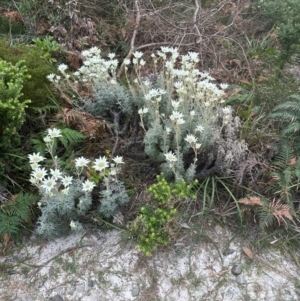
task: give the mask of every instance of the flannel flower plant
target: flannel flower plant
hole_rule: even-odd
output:
[[[122,111],[132,114],[131,110],[124,110],[131,106],[129,102],[134,106],[139,108],[140,124],[144,132],[145,152],[153,159],[161,163],[162,170],[167,177],[174,175],[176,180],[184,178],[187,182],[191,182],[195,176],[197,164],[205,162],[209,154],[219,154],[223,153],[228,157],[228,164],[234,161],[233,155],[226,155],[227,147],[231,148],[229,152],[234,153],[230,145],[235,143],[233,136],[238,126],[230,107],[224,107],[224,95],[228,85],[224,83],[218,85],[213,82],[214,78],[205,72],[201,72],[196,68],[199,61],[198,54],[193,51],[181,56],[176,48],[165,47],[150,56],[152,56],[155,73],[147,78],[141,76],[147,63],[143,58],[143,53],[138,51],[133,53],[133,60],[125,59],[123,63],[130,93],[127,105],[122,105],[117,95],[111,92],[112,100],[101,94],[104,88],[109,86],[109,90],[118,85],[116,78],[116,71],[118,63],[113,53],[109,54],[107,60],[101,57],[101,51],[96,47],[81,52],[85,59],[82,67],[72,74],[67,73],[67,66],[62,64],[58,68],[60,75],[49,74],[48,78],[63,94],[71,89],[73,91],[72,98],[73,103],[83,109],[91,106],[93,111],[100,107],[98,102],[92,107],[93,97],[89,100],[82,97],[78,91],[79,87],[83,87],[100,102],[104,111],[105,105],[101,103],[101,99],[105,99],[109,104],[110,113],[117,107]],[[131,64],[136,75],[136,80],[131,81],[127,70]],[[246,149],[246,145],[240,145],[241,152]],[[119,116],[120,111],[116,110],[115,116]],[[220,162],[227,161],[219,157]],[[233,141],[228,143],[228,136]],[[219,151],[220,144],[223,149]],[[125,88],[119,87],[120,91]],[[114,106],[111,102],[116,102]],[[230,171],[230,166],[226,169]]]
[[[69,230],[78,231],[82,230],[82,225],[76,219],[85,214],[90,208],[92,201],[92,191],[99,181],[102,180],[104,184],[102,194],[109,194],[116,183],[120,189],[118,193],[122,194],[124,203],[129,200],[124,187],[121,182],[117,179],[117,175],[120,171],[121,164],[124,164],[122,157],[117,156],[113,159],[113,163],[109,163],[106,157],[101,157],[92,162],[89,159],[82,157],[75,159],[75,173],[72,175],[60,169],[59,159],[54,154],[55,139],[62,135],[59,129],[54,128],[47,130],[47,134],[44,140],[46,144],[46,150],[50,154],[52,162],[51,168],[47,169],[41,165],[47,159],[38,153],[33,153],[28,156],[32,170],[31,175],[30,182],[39,189],[41,198],[38,204],[42,214],[39,218],[37,232],[42,235],[48,238],[56,237],[68,232]],[[119,204],[116,200],[108,200],[104,197],[98,208],[100,213],[105,212],[107,217],[114,214],[114,211]],[[83,176],[86,172],[93,173],[94,177],[87,179]],[[107,205],[107,201],[111,201],[112,204]]]
[[[116,84],[116,71],[118,64],[118,60],[114,59],[115,55],[113,54],[109,54],[109,60],[106,60],[101,57],[101,51],[98,47],[93,47],[88,50],[84,50],[81,54],[85,59],[82,66],[75,72],[71,74],[67,72],[68,66],[64,64],[60,64],[58,67],[59,75],[55,74],[49,74],[47,77],[49,81],[53,83],[56,88],[60,91],[61,95],[66,95],[66,91],[71,91],[71,95],[73,99],[77,98],[81,101],[85,101],[84,100],[78,91],[82,88],[87,89],[91,94],[93,89],[93,85],[97,82],[103,82],[107,83]]]
[[[222,137],[222,128],[232,122],[232,111],[230,107],[224,108],[223,103],[224,90],[229,86],[225,84],[217,85],[213,83],[214,79],[207,73],[201,72],[195,68],[199,61],[197,53],[191,52],[180,56],[176,48],[161,47],[161,50],[152,56],[156,71],[157,79],[151,81],[140,76],[141,70],[146,63],[142,58],[142,53],[134,52],[133,66],[137,77],[134,85],[127,81],[132,93],[136,98],[137,105],[141,107],[138,111],[141,120],[140,124],[145,133],[144,141],[146,153],[155,160],[161,162],[167,161],[163,165],[163,170],[166,175],[174,174],[177,181],[183,178],[190,183],[194,177],[199,154],[206,152]],[[162,71],[157,72],[158,60],[162,60]],[[126,64],[125,71],[129,69]]]

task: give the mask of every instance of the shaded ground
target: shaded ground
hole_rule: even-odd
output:
[[[233,234],[227,229],[217,226],[210,230],[209,234],[198,237],[198,243],[192,243],[190,239],[196,235],[192,230],[187,229],[186,234],[170,249],[157,252],[151,257],[147,258],[137,251],[132,242],[124,238],[119,231],[99,232],[73,235],[52,241],[45,244],[32,237],[30,242],[10,255],[0,258],[1,269],[1,281],[0,300],[37,301],[48,300],[59,301],[63,300],[104,301],[112,300],[117,301],[133,300],[154,301],[177,301],[198,300],[214,301],[257,300],[280,301],[284,300],[295,301],[300,299],[300,289],[299,270],[287,254],[282,254],[273,247],[251,259],[245,255],[242,248],[246,246],[244,241]],[[232,275],[232,268],[236,264],[243,270],[239,276]]]

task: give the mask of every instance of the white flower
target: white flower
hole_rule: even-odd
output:
[[[45,158],[42,156],[41,156],[39,152],[37,153],[33,153],[31,156],[30,154],[28,155],[30,163],[37,163],[44,160]]]
[[[188,52],[189,58],[194,62],[198,62],[199,61],[198,54],[199,53],[193,52]]]
[[[66,176],[62,178],[62,182],[65,187],[67,187],[72,183],[73,177],[71,176]]]
[[[100,55],[101,51],[98,47],[95,46],[93,47],[88,51],[91,53],[95,55]]]
[[[165,53],[170,52],[171,52],[172,49],[169,47],[161,46],[161,51]]]
[[[185,139],[188,143],[193,144],[191,143],[196,143],[197,141],[197,139],[194,135],[190,134],[188,135],[187,135]]]
[[[52,140],[49,136],[45,136],[47,137],[44,137],[43,141],[44,139],[44,142],[48,143],[52,141]]]
[[[110,171],[110,175],[115,176],[117,173],[115,168],[112,168]]]
[[[119,156],[115,156],[117,157],[113,158],[113,161],[117,164],[124,164],[123,159],[123,157]]]
[[[49,81],[53,82],[54,79],[56,75],[52,73],[46,76]]]
[[[145,65],[146,61],[142,59],[140,61],[140,65],[143,66]]]
[[[31,176],[40,181],[44,179],[44,178],[47,174],[47,170],[46,172],[45,168],[38,168],[34,170],[31,174]]]
[[[82,185],[83,185],[83,186],[82,190],[86,192],[91,192],[96,185],[94,185],[96,184],[87,179]]]
[[[53,177],[49,177],[45,179],[42,182],[41,188],[45,189],[48,192],[50,192],[54,187],[56,183],[55,179]]]
[[[30,164],[30,165],[33,171],[34,170],[35,170],[40,167],[38,163],[34,163]]]
[[[83,157],[78,157],[80,158],[75,159],[75,164],[76,168],[79,168],[87,166],[90,161],[90,160],[87,159]]]
[[[141,58],[143,55],[143,53],[138,51],[135,51],[133,54],[133,56],[137,59]]]
[[[50,169],[50,172],[53,178],[56,180],[60,178],[62,178],[62,172],[58,169]]]
[[[35,185],[39,182],[38,181],[35,177],[30,177],[30,180],[29,181],[34,185]]]
[[[58,66],[58,70],[62,73],[66,72],[64,71],[67,70],[68,66],[65,64],[61,64]]]
[[[69,191],[69,187],[66,188],[61,190],[61,191],[64,195],[68,195]]]
[[[59,129],[53,128],[51,129],[47,129],[48,136],[53,139],[54,138],[61,137],[62,135],[61,136],[61,131]]]
[[[186,121],[181,118],[180,118],[176,120],[176,124],[179,125],[181,125],[185,123],[185,122]]]
[[[232,110],[231,107],[227,106],[228,107],[224,107],[222,110],[225,115],[227,115],[231,114]]]
[[[204,127],[202,125],[198,125],[196,128],[195,132],[196,130],[196,132],[199,131],[200,133],[204,131]]]
[[[70,223],[70,226],[72,229],[77,227],[76,226],[76,225],[74,221],[72,220]]]
[[[177,111],[173,111],[170,117],[171,120],[174,121],[180,119],[184,118],[183,117],[183,114]]]
[[[181,88],[183,84],[181,81],[178,81],[174,83],[174,87],[177,89]]]
[[[167,135],[171,133],[171,129],[167,127],[166,128]]]
[[[115,57],[115,53],[109,53],[108,56],[112,61]]]
[[[94,166],[93,166],[95,170],[100,171],[101,171],[109,166],[107,161],[106,157],[103,156],[102,158],[100,155],[99,159],[96,159],[94,163]]]
[[[176,158],[175,154],[170,151],[171,152],[169,152],[165,154],[164,154],[166,158],[167,161],[172,162],[176,162],[177,160],[177,156]]]
[[[195,116],[195,111],[193,109],[191,112],[190,110],[190,115],[191,117]]]
[[[223,90],[227,89],[229,85],[225,83],[221,83],[220,86],[222,90]]]
[[[124,61],[123,61],[125,65],[129,65],[131,61],[129,60],[131,59],[124,59]]]
[[[175,110],[178,109],[179,105],[180,107],[180,102],[179,101],[171,100],[171,104],[172,106]]]
[[[139,108],[138,113],[141,115],[148,113],[149,109],[145,107],[140,109]]]
[[[199,149],[200,148],[202,144],[196,143],[195,147],[197,148],[195,149]]]

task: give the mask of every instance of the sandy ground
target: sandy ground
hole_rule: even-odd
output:
[[[273,246],[258,254],[253,253],[253,260],[244,253],[243,248],[248,247],[244,241],[231,233],[228,229],[216,226],[208,234],[198,237],[197,243],[192,243],[190,238],[196,235],[192,230],[186,229],[186,235],[182,237],[170,248],[156,252],[150,257],[146,257],[136,249],[133,242],[127,239],[117,230],[106,232],[96,231],[89,233],[75,234],[45,243],[33,237],[22,247],[14,247],[15,251],[10,250],[6,256],[0,258],[1,275],[0,300],[36,301],[53,300],[106,301],[110,300],[119,301],[133,300],[150,301],[162,300],[169,301],[199,301],[203,300],[212,301],[239,301],[243,300],[290,301],[300,300],[300,285],[299,272],[296,265],[287,254],[282,254]],[[238,277],[232,274],[231,270],[234,265],[239,265],[243,272]]]

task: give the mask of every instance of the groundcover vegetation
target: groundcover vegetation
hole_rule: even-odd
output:
[[[0,235],[5,251],[11,240],[18,241],[21,234],[33,231],[48,239],[87,229],[96,222],[102,230],[111,227],[123,229],[146,256],[169,245],[184,232],[184,228],[204,226],[207,219],[213,219],[215,223],[226,223],[241,234],[255,231],[257,235],[251,242],[253,248],[259,248],[275,237],[286,247],[296,246],[299,236],[299,197],[298,188],[300,177],[299,153],[300,109],[299,78],[292,74],[299,57],[299,1],[255,0],[225,1],[158,1],[154,0],[112,1],[104,5],[93,1],[22,1],[3,1],[0,22],[0,134]]]

